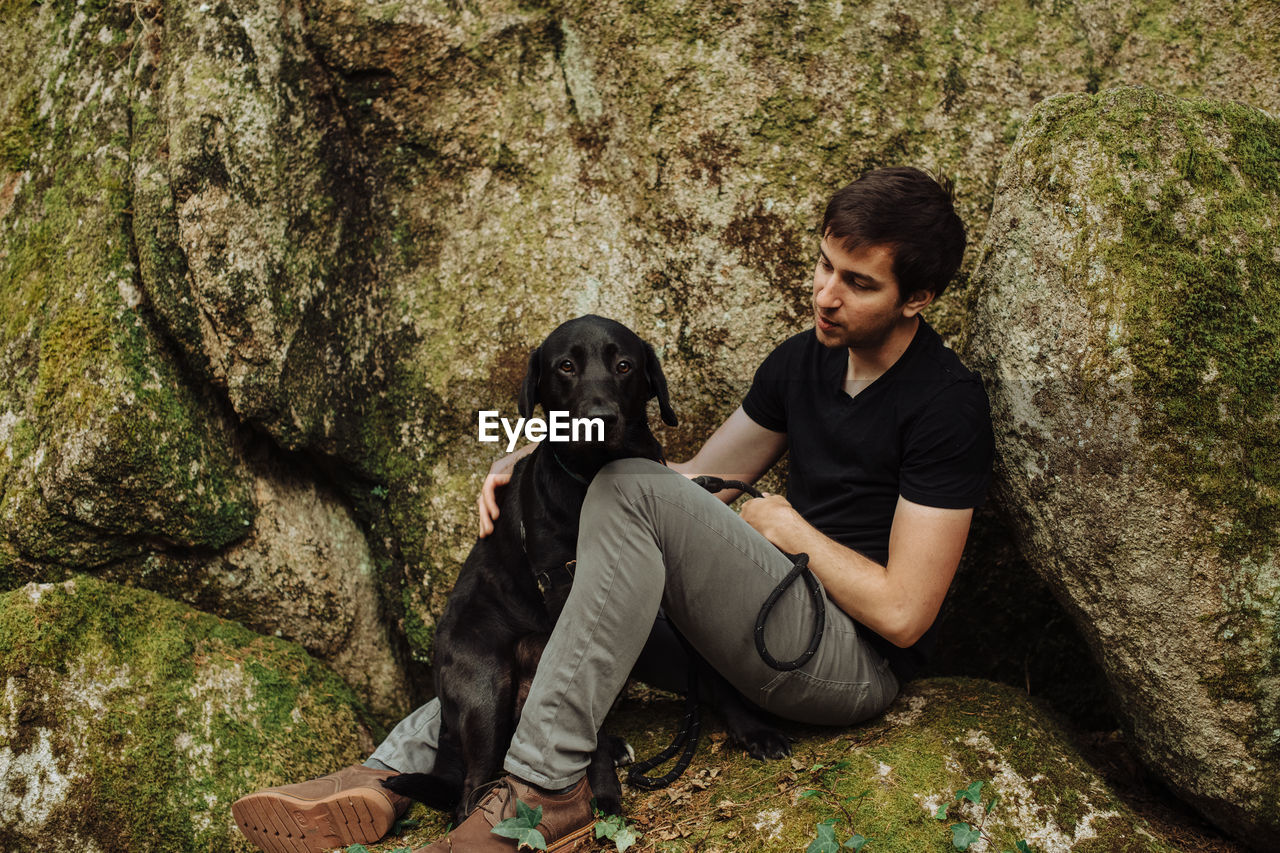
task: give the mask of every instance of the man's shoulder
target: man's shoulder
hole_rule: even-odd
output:
[[[821,346],[812,327],[810,329],[794,334],[781,342],[767,355],[761,364],[761,368],[767,373],[796,370],[802,363],[815,361]]]
[[[784,340],[775,347],[774,352],[787,353],[799,353],[810,352],[822,348],[812,327],[792,335]]]
[[[894,383],[902,396],[899,413],[905,422],[916,422],[921,419],[954,419],[978,425],[989,418],[989,401],[980,375],[963,364],[958,354],[953,351],[931,327],[923,322],[920,331],[923,335],[920,348],[908,368],[899,377],[902,381]]]
[[[926,322],[922,320],[919,332],[923,337],[918,358],[914,359],[913,368],[923,378],[931,378],[944,384],[949,384],[957,382],[974,383],[981,388],[981,378],[979,374],[969,369],[962,361],[959,355],[946,344],[938,333]]]

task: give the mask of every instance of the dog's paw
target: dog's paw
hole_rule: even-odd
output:
[[[622,812],[620,796],[606,795],[596,795],[594,802],[594,808],[605,815],[621,815]]]
[[[460,792],[457,786],[449,781],[430,774],[412,773],[385,778],[381,783],[383,787],[397,794],[445,811],[452,809],[459,801]]]
[[[615,768],[629,765],[635,762],[636,756],[633,748],[623,738],[611,735],[601,735],[604,740],[605,746]]]
[[[776,729],[764,727],[744,732],[732,733],[730,737],[731,744],[745,750],[749,756],[761,761],[788,757],[792,752],[790,740],[786,734]]]

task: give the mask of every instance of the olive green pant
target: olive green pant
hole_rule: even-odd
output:
[[[508,773],[549,789],[573,784],[585,772],[606,714],[644,650],[660,611],[690,644],[751,702],[783,718],[812,724],[849,725],[880,713],[895,697],[899,685],[885,660],[865,642],[852,619],[828,601],[823,637],[817,653],[799,670],[780,672],[766,665],[755,649],[753,631],[762,602],[793,567],[789,559],[718,499],[677,472],[645,459],[624,459],[609,464],[594,477],[584,502],[579,529],[576,572],[572,589],[542,657],[504,763]],[[430,772],[439,735],[439,705],[433,699],[399,723],[369,762],[403,772]],[[797,582],[777,601],[766,626],[765,639],[771,654],[780,661],[795,658],[807,647],[814,626],[815,610],[803,583]]]

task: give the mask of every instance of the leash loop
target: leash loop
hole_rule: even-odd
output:
[[[825,627],[825,598],[820,584],[808,566],[808,554],[785,554],[793,562],[793,567],[786,577],[778,584],[766,599],[759,612],[754,626],[754,640],[757,651],[763,661],[772,668],[779,671],[788,671],[799,669],[813,657],[819,647]],[[790,661],[778,661],[768,650],[764,635],[766,622],[774,606],[796,580],[802,576],[809,593],[816,619],[808,647],[801,655]],[[761,492],[745,482],[725,479],[709,475],[702,475],[692,481],[714,494],[725,489],[737,489],[757,498],[764,496]]]

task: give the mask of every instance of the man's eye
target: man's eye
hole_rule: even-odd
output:
[[[572,361],[568,360],[564,360],[558,365],[558,369],[563,373],[572,374],[574,371],[574,365]]]
[[[619,373],[622,374],[630,373],[632,366],[630,362],[624,360],[617,363],[615,370]]]

